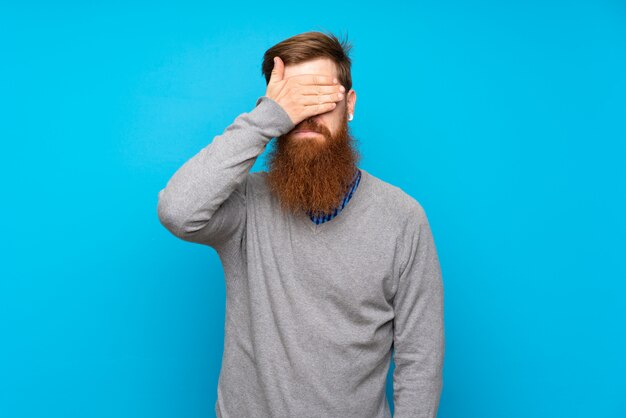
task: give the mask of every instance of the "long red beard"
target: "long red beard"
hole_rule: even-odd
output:
[[[296,213],[310,211],[314,214],[329,213],[340,205],[355,174],[360,157],[355,145],[356,141],[352,136],[347,121],[347,112],[344,112],[341,127],[334,137],[325,126],[317,125],[312,118],[305,120],[288,133],[277,138],[273,147],[268,154],[268,165],[269,169],[267,178],[270,189],[277,196],[282,209]],[[297,129],[308,129],[323,134],[324,141],[317,137],[296,138],[288,136]]]

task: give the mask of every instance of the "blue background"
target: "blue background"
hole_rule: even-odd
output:
[[[423,205],[431,222],[444,274],[446,338],[444,381],[439,417],[626,417],[625,255],[626,211],[626,4],[622,1],[458,1],[365,4],[351,1],[303,3],[243,2],[56,4],[5,2],[0,6],[0,42],[2,225],[0,276],[0,417],[212,417],[223,346],[225,288],[222,268],[215,250],[178,240],[160,225],[156,214],[157,193],[176,170],[266,92],[260,66],[264,50],[287,37],[310,30],[329,30],[352,41],[353,78],[357,99],[352,131],[360,142],[361,167],[412,195]],[[265,168],[265,155],[257,160],[253,172]]]

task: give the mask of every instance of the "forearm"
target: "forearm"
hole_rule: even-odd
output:
[[[264,95],[258,99],[254,109],[237,117],[231,125],[226,128],[222,134],[215,137],[211,143],[182,165],[169,180],[165,188],[159,191],[157,211],[161,223],[175,235],[181,236],[199,229],[210,220],[212,215],[231,194],[237,186],[243,182],[258,156],[263,152],[268,142],[273,138],[289,132],[295,125],[279,104]]]
[[[435,418],[437,414],[442,387],[443,347],[443,339],[441,345],[433,345],[430,352],[413,354],[394,353],[394,359],[395,367],[393,379],[394,393],[394,418]]]

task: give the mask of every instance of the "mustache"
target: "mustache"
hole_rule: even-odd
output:
[[[302,125],[297,126],[293,129],[293,133],[294,132],[302,130],[306,130],[315,132],[320,133],[326,133],[327,131],[324,127],[317,125],[315,122],[311,121],[306,121],[301,124]]]

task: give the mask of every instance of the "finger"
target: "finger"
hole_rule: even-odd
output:
[[[271,75],[269,83],[275,83],[283,80],[284,76],[284,64],[279,56],[275,56],[277,57],[274,57],[274,64],[273,68],[271,72]]]
[[[319,114],[328,112],[333,110],[336,106],[336,102],[332,102],[328,103],[305,106],[304,111],[304,117],[307,118]]]
[[[331,103],[343,100],[343,94],[339,93],[334,93],[330,94],[314,95],[309,95],[301,96],[300,103],[306,105],[315,105],[320,104]]]
[[[333,86],[325,85],[307,85],[299,88],[298,92],[302,95],[309,95],[328,94],[339,93],[339,92],[343,93],[345,91],[345,87],[342,91],[343,86],[339,85],[331,85]]]
[[[322,75],[316,74],[303,74],[301,75],[294,76],[296,82],[301,85],[334,85],[339,83],[336,78],[329,76]]]

